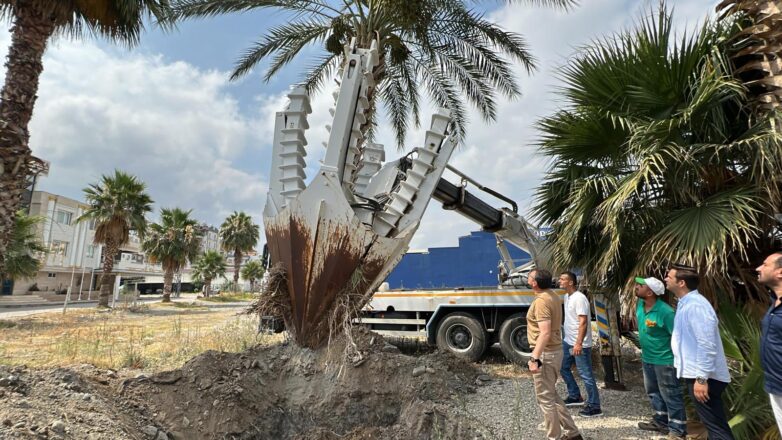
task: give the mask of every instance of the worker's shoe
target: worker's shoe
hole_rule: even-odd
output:
[[[563,440],[585,440],[583,436],[580,434],[575,435],[577,436],[570,437],[566,437],[564,436],[560,438]]]
[[[596,417],[603,416],[604,414],[600,408],[587,405],[584,409],[580,410],[578,414],[583,417]]]
[[[580,397],[574,398],[569,396],[565,399],[564,400],[565,406],[570,407],[577,407],[582,406],[586,403],[585,402],[583,398],[579,396]]]
[[[647,422],[638,422],[638,428],[642,430],[649,431],[659,432],[664,434],[668,434],[669,430],[667,426],[662,425],[653,419],[649,419],[651,420]]]

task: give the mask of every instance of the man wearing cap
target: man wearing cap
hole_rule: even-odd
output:
[[[718,320],[715,312],[709,301],[697,291],[700,279],[696,270],[690,266],[674,265],[669,270],[665,280],[666,288],[679,298],[671,342],[677,377],[684,378],[701,422],[706,426],[709,440],[734,440],[722,400],[722,394],[729,384],[730,376],[718,326]]]
[[[764,386],[767,393],[769,393],[771,405],[780,431],[782,431],[782,252],[777,252],[768,256],[761,266],[757,267],[758,281],[770,289],[770,306],[762,321],[761,345],[760,354],[765,380]]]
[[[644,383],[646,392],[650,399],[654,414],[650,422],[639,422],[638,427],[643,430],[655,431],[667,434],[669,439],[686,439],[686,416],[681,385],[673,365],[674,357],[671,348],[671,339],[674,327],[675,314],[673,309],[660,298],[665,292],[664,284],[659,279],[652,277],[647,278],[636,277],[635,295],[638,299],[637,310],[637,318],[642,356]]]

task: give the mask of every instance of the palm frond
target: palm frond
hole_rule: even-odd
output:
[[[264,77],[267,81],[298,54],[305,46],[319,40],[323,40],[331,29],[330,24],[312,20],[302,20],[272,28],[262,41],[258,42],[244,52],[237,62],[234,71],[231,76],[232,81],[247,74],[260,62],[268,56],[274,54],[271,64]]]

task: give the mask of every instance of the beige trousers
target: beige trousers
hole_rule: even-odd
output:
[[[557,392],[555,386],[563,360],[563,351],[559,349],[554,351],[544,351],[541,356],[542,367],[533,376],[534,383],[537,400],[544,417],[544,425],[547,432],[547,440],[559,440],[563,438],[563,433],[565,439],[574,437],[580,433],[563,401]]]

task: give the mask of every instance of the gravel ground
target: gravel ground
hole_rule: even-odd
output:
[[[464,405],[467,412],[480,420],[490,420],[491,424],[485,427],[498,439],[511,439],[528,440],[545,438],[545,431],[537,428],[542,420],[542,415],[536,403],[532,379],[524,377],[516,379],[496,379],[477,389],[476,394],[469,397]],[[579,408],[571,408],[571,413],[583,436],[588,439],[598,440],[613,439],[632,440],[661,438],[638,430],[636,426],[639,421],[647,419],[650,415],[650,407],[641,387],[635,386],[626,391],[620,391],[601,389],[600,394],[604,416],[588,418],[578,416]],[[564,383],[560,381],[558,387],[562,396],[566,395]]]
[[[497,440],[532,440],[545,439],[545,431],[540,427],[543,417],[537,405],[531,374],[524,368],[507,363],[495,347],[490,350],[484,362],[477,366],[487,374],[483,378],[492,380],[482,383],[477,381],[476,393],[468,396],[459,405],[470,415],[485,422],[484,429]],[[662,439],[666,437],[639,430],[636,423],[650,419],[652,411],[644,390],[639,350],[626,344],[623,348],[623,372],[626,391],[609,390],[602,387],[602,372],[596,371],[600,393],[601,404],[604,416],[587,418],[578,415],[579,408],[569,408],[574,420],[586,440],[641,440]],[[560,378],[557,383],[560,396],[567,396],[565,385]],[[575,374],[583,395],[585,391],[579,377]]]

